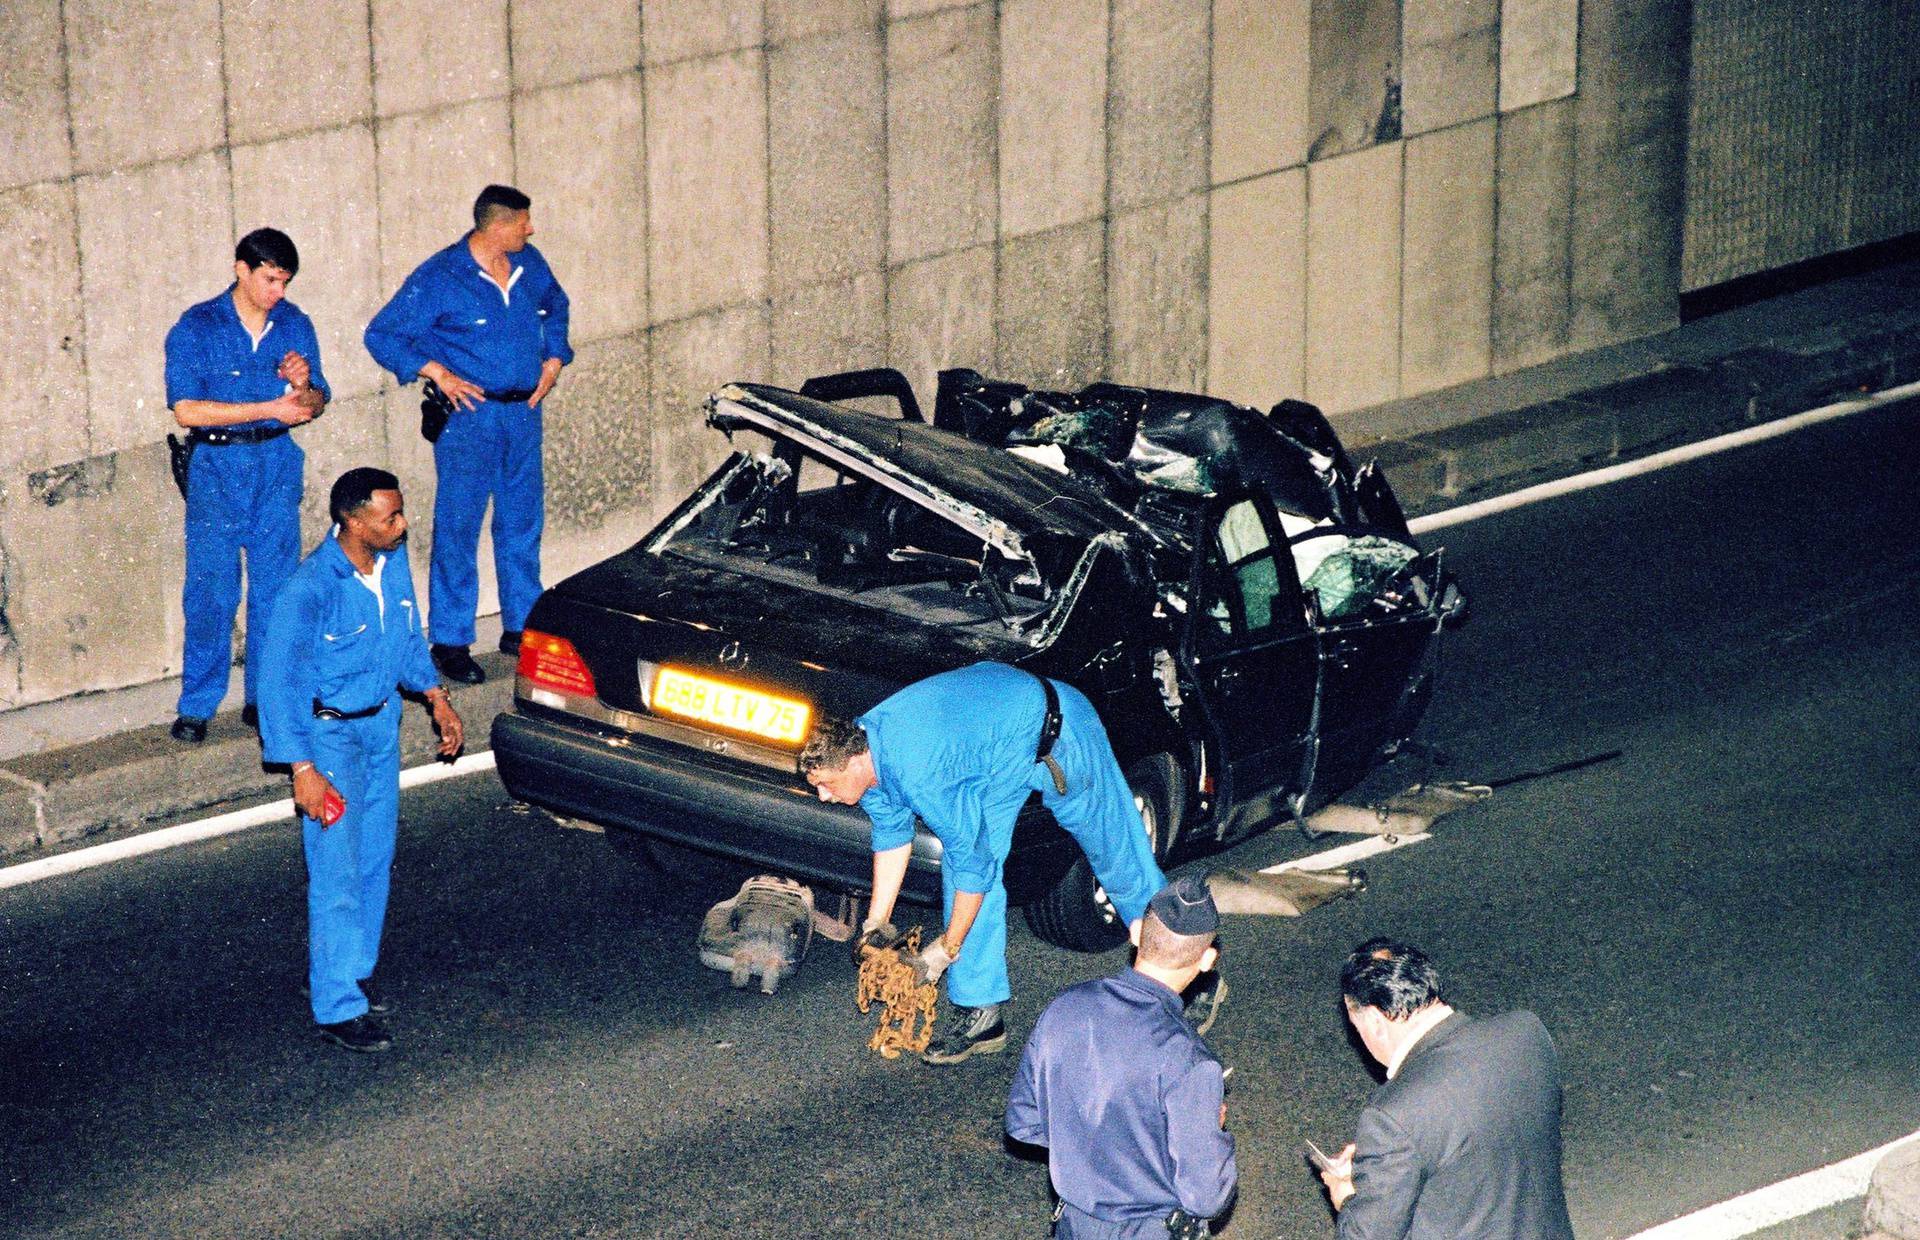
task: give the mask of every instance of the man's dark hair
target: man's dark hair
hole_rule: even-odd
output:
[[[473,206],[473,220],[476,228],[484,228],[497,216],[530,210],[532,200],[525,194],[514,187],[491,183],[478,194]]]
[[[825,716],[816,721],[812,735],[800,753],[799,770],[804,775],[820,769],[836,771],[844,768],[851,759],[869,750],[866,732],[854,720]]]
[[[257,269],[264,264],[271,265],[287,272],[290,277],[298,273],[299,263],[298,251],[293,241],[285,233],[273,228],[260,228],[248,233],[240,239],[235,248],[235,260],[244,264],[250,269]]]
[[[375,492],[385,490],[399,491],[398,477],[388,471],[374,467],[356,467],[341,475],[332,486],[329,498],[329,512],[334,523],[344,523],[346,517],[366,506]]]
[[[1341,994],[1356,1007],[1373,1007],[1390,1019],[1402,1019],[1441,999],[1440,978],[1432,961],[1416,947],[1385,937],[1376,937],[1361,944],[1349,955],[1341,971]]]
[[[1198,963],[1208,947],[1214,944],[1216,933],[1180,934],[1168,927],[1155,910],[1149,908],[1142,920],[1137,960],[1171,970],[1185,969]]]

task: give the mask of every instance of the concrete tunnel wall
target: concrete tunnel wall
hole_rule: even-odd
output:
[[[266,223],[291,233],[304,259],[291,296],[315,317],[336,399],[323,421],[296,433],[308,456],[307,540],[322,533],[325,486],[349,464],[386,463],[404,478],[423,569],[434,473],[417,429],[417,388],[397,390],[360,346],[361,327],[414,264],[461,234],[473,194],[487,181],[514,182],[534,196],[538,241],[573,296],[577,358],[547,406],[548,582],[632,541],[725,450],[700,421],[700,397],[733,378],[795,384],[816,371],[894,363],[928,396],[935,368],[961,364],[1036,384],[1076,385],[1099,378],[1205,390],[1263,405],[1300,394],[1337,414],[1664,328],[1676,318],[1686,116],[1687,6],[1649,0],[809,0],[7,0],[0,12],[0,490],[0,708],[178,674],[182,509],[167,472],[160,342],[181,310],[225,286],[236,236]]]

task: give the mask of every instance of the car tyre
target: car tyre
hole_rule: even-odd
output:
[[[1127,941],[1127,927],[1103,892],[1087,859],[1081,855],[1053,889],[1024,908],[1029,927],[1042,940],[1070,950],[1092,953],[1109,950]],[[1139,761],[1125,772],[1152,841],[1156,860],[1164,861],[1177,835],[1185,811],[1186,785],[1180,766],[1170,755],[1161,753]]]

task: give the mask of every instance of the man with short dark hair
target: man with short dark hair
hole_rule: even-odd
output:
[[[1156,894],[1131,933],[1138,950],[1132,967],[1112,977],[1069,987],[1046,1008],[1027,1043],[1006,1107],[1005,1129],[1015,1140],[1047,1147],[1050,1178],[1059,1200],[1055,1237],[1136,1237],[1145,1240],[1204,1233],[1206,1221],[1226,1211],[1237,1182],[1233,1135],[1225,1131],[1224,1069],[1183,1015],[1181,992],[1214,963],[1219,915],[1203,877],[1187,874]]]
[[[1007,895],[1001,872],[1020,810],[1033,792],[1080,846],[1120,917],[1129,924],[1139,920],[1150,897],[1166,884],[1143,821],[1095,708],[1079,690],[1009,665],[983,662],[926,678],[892,695],[855,721],[821,719],[798,764],[823,801],[859,805],[872,822],[873,892],[870,914],[855,945],[893,937],[889,919],[907,873],[917,816],[940,841],[945,929],[918,957],[926,979],[946,978],[951,1010],[937,1022],[938,1033],[921,1058],[938,1065],[1006,1048],[1002,1006],[1011,996],[1005,956]]]
[[[329,397],[313,323],[284,296],[300,265],[294,242],[278,229],[264,228],[247,233],[235,247],[233,283],[222,293],[185,311],[165,340],[166,399],[177,425],[188,429],[184,475],[186,558],[182,598],[184,623],[181,690],[171,736],[198,744],[227,690],[232,662],[232,628],[241,598],[243,553],[247,610],[243,716],[252,721],[257,697],[259,652],[274,597],[299,561],[304,455],[288,431],[318,416]]]
[[[472,231],[421,264],[368,325],[363,336],[368,350],[403,385],[424,379],[452,411],[433,444],[437,479],[430,570],[432,658],[447,679],[480,684],[485,674],[471,656],[478,596],[477,552],[482,521],[491,498],[493,545],[503,628],[501,650],[516,654],[526,618],[540,592],[540,545],[544,519],[542,403],[573,356],[568,340],[569,300],[542,255],[532,244],[531,199],[511,186],[489,185],[475,198]]]
[[[1377,937],[1353,950],[1341,971],[1341,986],[1346,1015],[1368,1051],[1386,1070],[1387,1078],[1360,1115],[1355,1138],[1321,1175],[1337,1212],[1341,1240],[1443,1237],[1461,1240],[1571,1240],[1572,1233],[1561,1180],[1561,1083],[1557,1052],[1539,1017],[1525,1010],[1473,1021],[1444,1003],[1436,967],[1418,947]]]
[[[329,493],[333,531],[301,564],[276,600],[261,671],[261,720],[265,761],[290,765],[308,869],[309,995],[320,1035],[355,1052],[386,1050],[391,1040],[374,1016],[386,1010],[369,983],[378,960],[397,832],[402,689],[425,694],[446,760],[461,751],[464,730],[429,657],[404,545],[407,526],[399,481],[387,471],[363,466],[343,473]]]

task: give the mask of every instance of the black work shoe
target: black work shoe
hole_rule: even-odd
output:
[[[1004,1050],[1007,1042],[1002,1015],[1002,1005],[997,1003],[977,1008],[949,1005],[938,1023],[940,1030],[920,1057],[927,1063],[940,1065],[959,1063],[976,1054],[996,1053]]]
[[[258,732],[259,727],[259,721],[257,705],[250,703],[244,706],[241,715],[242,724]]]
[[[477,685],[484,682],[486,678],[484,671],[472,658],[468,646],[431,645],[432,661],[443,677],[454,682]]]
[[[1216,970],[1199,976],[1186,992],[1184,1018],[1197,1034],[1204,1035],[1213,1025],[1227,997],[1228,987],[1223,976]]]
[[[523,632],[518,630],[507,630],[502,633],[498,646],[499,650],[503,653],[514,656],[518,655],[521,647]]]
[[[392,1045],[391,1039],[383,1027],[369,1014],[363,1014],[346,1021],[317,1025],[317,1031],[322,1038],[352,1051],[369,1053],[385,1051]]]
[[[207,734],[208,720],[203,718],[196,718],[182,715],[177,717],[170,729],[170,736],[176,740],[197,744],[203,742]]]

